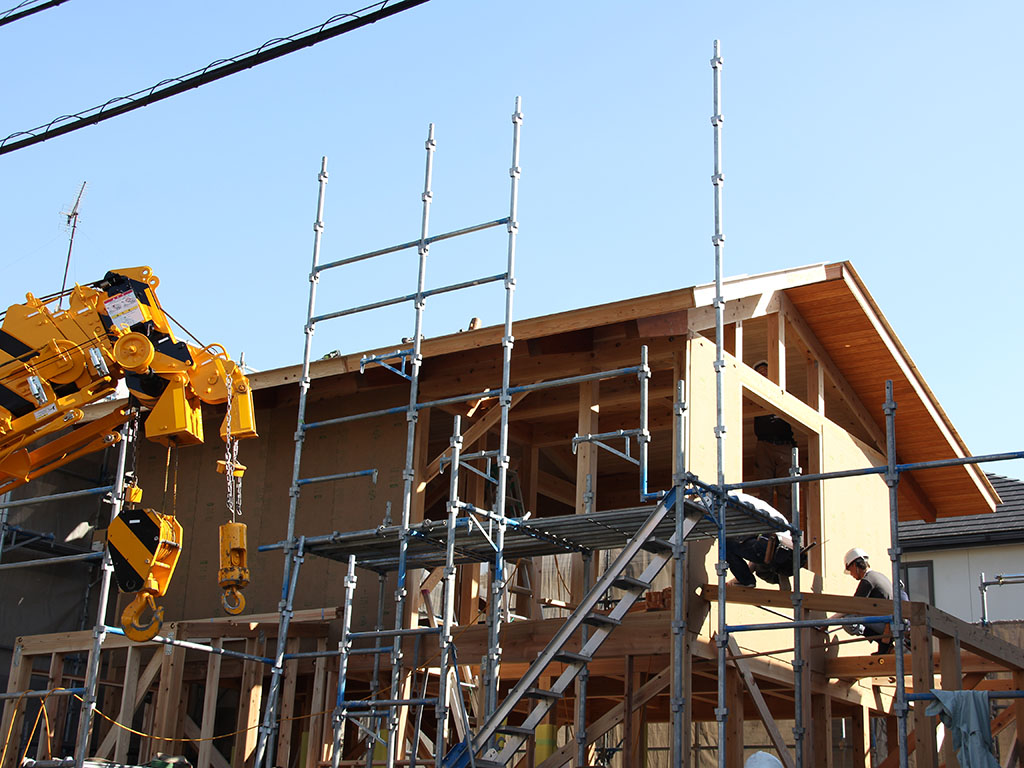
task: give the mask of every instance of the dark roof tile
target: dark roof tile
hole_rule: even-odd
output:
[[[1002,500],[993,513],[941,519],[933,523],[922,521],[912,521],[900,524],[900,542],[904,548],[912,550],[950,548],[989,543],[1006,543],[1024,540],[1024,481],[988,473],[989,479]]]

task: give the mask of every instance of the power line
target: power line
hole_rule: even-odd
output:
[[[255,49],[231,58],[218,60],[200,69],[179,77],[167,79],[151,87],[126,96],[114,98],[99,106],[70,115],[63,115],[41,126],[12,134],[0,141],[0,155],[8,153],[100,122],[206,84],[362,27],[430,1],[428,0],[402,0],[392,3],[388,0],[379,0],[356,11],[333,16],[322,24],[288,37],[272,39]]]
[[[0,12],[0,27],[41,11],[57,6],[68,0],[25,0],[16,6],[3,12]]]

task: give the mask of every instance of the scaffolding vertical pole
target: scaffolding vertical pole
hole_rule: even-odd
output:
[[[459,465],[463,440],[461,432],[461,416],[455,415],[453,421],[453,433],[450,439],[451,455],[447,530],[445,564],[443,575],[443,606],[442,629],[440,640],[440,669],[436,709],[437,717],[437,733],[435,747],[435,766],[441,768],[447,751],[448,732],[449,695],[462,695],[457,684],[450,693],[448,689],[450,671],[454,665],[452,659],[452,630],[455,601],[455,568],[454,561],[456,524],[459,507],[458,485],[459,481]]]
[[[373,726],[373,732],[367,735],[366,744],[367,742],[366,768],[372,768],[376,740],[373,735],[379,733],[379,713],[371,711],[369,721]],[[378,573],[378,597],[377,614],[374,631],[379,632],[383,630],[386,576],[382,573]],[[370,698],[376,698],[378,694],[380,671],[380,653],[373,653],[373,668],[370,687]],[[387,505],[388,517],[390,517],[390,501]],[[374,643],[380,643],[375,638]]]
[[[352,643],[350,636],[354,596],[357,580],[355,555],[350,555],[345,580],[345,599],[341,639],[339,643],[339,666],[336,701],[333,713],[332,768],[339,768],[344,724],[347,713],[345,698],[347,667]],[[314,749],[313,734],[310,734],[309,749]]]
[[[277,648],[271,674],[271,681],[264,712],[264,719],[259,731],[254,763],[258,767],[265,757],[266,768],[274,768],[276,756],[277,712],[282,677],[284,673],[284,661],[291,619],[293,615],[293,605],[299,571],[304,559],[304,537],[299,537],[295,554],[292,558],[292,569],[282,587],[281,600],[278,607],[280,615]]]
[[[587,758],[587,691],[589,679],[589,665],[585,662],[577,677],[577,690],[575,720],[575,725],[577,748],[577,759],[576,766],[583,767],[588,765]],[[583,569],[583,594],[588,594],[591,588],[592,562],[593,554],[590,549],[582,553]],[[592,475],[588,473],[586,477],[586,485],[584,499],[586,515],[592,514],[594,500]],[[584,622],[581,627],[580,648],[586,646],[589,636],[588,627]]]
[[[684,766],[684,730],[686,726],[685,715],[684,664],[686,621],[684,588],[685,584],[686,550],[683,528],[684,519],[683,510],[686,478],[685,457],[686,410],[684,381],[677,382],[677,394],[674,406],[674,427],[676,431],[675,468],[673,479],[675,490],[675,534],[673,538],[673,556],[675,563],[673,602],[674,613],[672,625],[674,665],[673,672],[671,709],[672,727],[672,740],[671,765]]]
[[[106,615],[113,569],[109,548],[105,548],[101,566],[100,586],[96,622],[93,632],[93,644],[88,658],[85,679],[86,692],[82,702],[75,752],[75,768],[82,768],[89,748],[93,714],[96,708],[99,671],[102,646],[106,633]],[[117,518],[121,512],[124,493],[124,478],[129,444],[136,438],[134,419],[122,428],[113,488],[110,494],[111,511],[110,520]]]
[[[640,383],[640,408],[641,412],[640,419],[641,423],[639,434],[637,438],[639,447],[640,487],[641,501],[647,501],[648,485],[648,460],[650,436],[649,425],[649,384],[651,376],[651,372],[648,362],[648,347],[644,344],[641,348],[641,361],[639,370],[637,375]]]
[[[507,525],[505,514],[508,465],[508,428],[511,399],[509,392],[511,356],[514,343],[512,332],[512,315],[515,284],[515,262],[518,227],[518,195],[521,172],[519,161],[521,128],[523,117],[521,110],[521,97],[516,96],[513,116],[513,143],[510,171],[510,196],[508,230],[507,265],[505,281],[505,313],[502,343],[502,386],[499,401],[501,410],[498,457],[498,482],[494,512],[497,517],[494,566],[491,576],[491,592],[488,615],[489,622],[485,703],[485,720],[497,708],[500,679],[500,665],[502,650],[500,644],[501,626],[505,619],[504,538]]]
[[[431,122],[425,144],[426,155],[422,204],[421,229],[418,250],[418,270],[417,287],[414,305],[415,313],[412,356],[410,363],[410,387],[409,404],[406,412],[407,430],[405,465],[403,472],[403,494],[397,579],[395,597],[395,630],[404,629],[407,573],[406,565],[415,473],[414,461],[419,377],[422,364],[422,338],[426,265],[429,248],[428,238],[430,209],[432,198],[432,172],[435,147],[434,126]],[[400,703],[390,707],[388,725],[387,768],[394,768],[404,737],[398,733]],[[401,684],[403,672],[402,655],[402,635],[397,633],[393,641],[391,698],[397,702],[401,698]]]
[[[725,742],[727,717],[725,677],[728,638],[726,632],[726,551],[725,505],[722,497],[724,482],[724,445],[725,431],[723,408],[723,334],[722,258],[725,237],[723,232],[722,197],[724,178],[722,171],[722,129],[721,78],[723,61],[720,52],[720,41],[714,40],[714,56],[710,61],[713,72],[713,113],[711,120],[713,131],[714,172],[711,180],[714,194],[714,232],[712,239],[715,256],[715,299],[716,357],[714,365],[716,376],[716,413],[717,479],[718,491],[715,495],[714,503],[718,525],[718,560],[717,569],[719,586],[718,605],[718,704],[716,711],[719,738],[718,755],[719,768],[726,768]]]
[[[885,399],[887,469],[885,480],[889,490],[890,524],[891,545],[889,551],[892,566],[893,604],[893,616],[892,635],[895,648],[896,702],[895,706],[898,722],[899,766],[904,768],[908,767],[907,700],[906,696],[904,654],[904,634],[902,608],[901,570],[899,536],[898,505],[898,494],[899,472],[896,465],[895,411],[897,406],[894,400],[892,380],[885,380]]]
[[[794,679],[794,724],[793,731],[795,747],[795,760],[796,768],[804,768],[803,749],[804,743],[803,680],[803,629],[796,627],[794,631],[794,655],[793,659]],[[793,568],[792,601],[794,613],[794,621],[801,621],[803,617],[801,582],[801,575],[803,540],[802,536],[799,485],[794,485],[791,497],[791,520],[794,530],[792,534],[793,552]],[[792,447],[790,476],[797,477],[801,471],[799,464],[799,448]]]

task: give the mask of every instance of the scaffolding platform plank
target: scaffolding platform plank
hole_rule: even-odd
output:
[[[506,559],[614,549],[623,546],[643,524],[654,509],[653,504],[593,513],[539,518],[509,518],[503,547]],[[305,553],[344,562],[353,554],[359,567],[381,572],[397,570],[400,526],[390,526],[375,529],[305,538]],[[406,567],[413,568],[436,568],[444,565],[447,521],[427,521],[410,527]],[[460,564],[492,561],[494,553],[488,526],[497,526],[485,519],[478,525],[460,517],[455,540],[455,563]],[[790,532],[790,526],[768,516],[749,505],[736,502],[726,506],[726,532],[731,537],[743,537],[775,532]],[[687,538],[691,541],[716,538],[718,525],[702,504],[686,499],[686,512],[704,512],[700,521]],[[665,541],[674,534],[675,514],[670,512],[658,527],[655,536]],[[260,549],[279,548],[279,544]]]

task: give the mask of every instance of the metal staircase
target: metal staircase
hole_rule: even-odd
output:
[[[661,501],[638,531],[624,547],[522,677],[472,738],[455,745],[441,764],[446,768],[496,768],[507,765],[517,751],[596,654],[599,648],[672,557],[673,541],[655,537],[658,526],[673,509],[684,510],[683,503],[677,504],[676,489],[672,489]],[[566,668],[549,689],[538,688],[537,682],[551,663],[562,663]],[[515,708],[524,698],[537,701],[521,725],[510,725],[507,721]],[[626,576],[624,572],[642,551],[653,554],[650,562],[638,578]],[[613,587],[625,592],[608,614],[595,612],[598,603]],[[579,652],[567,651],[566,647],[577,631],[586,625],[590,629]],[[684,539],[701,519],[701,512],[687,512],[681,527]],[[506,737],[501,747],[487,747],[498,733]],[[486,748],[486,755],[475,757]]]

